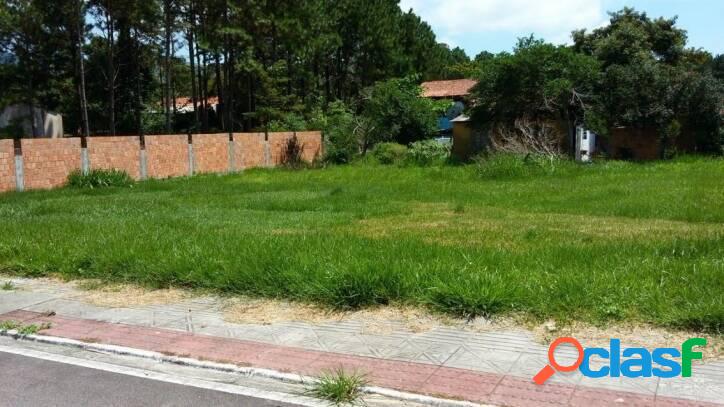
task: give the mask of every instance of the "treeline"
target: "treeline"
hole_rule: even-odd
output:
[[[724,55],[714,56],[704,50],[687,47],[687,32],[676,25],[676,18],[654,18],[630,8],[611,13],[609,25],[591,31],[581,30],[573,32],[573,46],[556,46],[531,37],[521,39],[512,53],[503,53],[481,60],[475,77],[480,81],[474,92],[477,104],[473,111],[476,123],[509,127],[517,120],[524,119],[534,124],[557,122],[569,132],[567,151],[573,150],[575,126],[583,125],[605,137],[615,127],[650,129],[658,133],[662,158],[673,152],[677,145],[685,144],[699,152],[721,153],[724,140],[722,121],[724,94]]]
[[[115,134],[186,131],[233,131],[257,129],[294,114],[302,118],[316,109],[326,109],[332,101],[355,101],[362,90],[380,80],[417,74],[422,78],[466,77],[470,61],[464,51],[439,44],[431,28],[414,13],[400,10],[397,0],[241,0],[5,0],[0,7],[0,106],[17,103],[63,113],[66,133]],[[190,96],[193,113],[181,114],[177,99]],[[212,109],[208,100],[218,97],[219,109]]]

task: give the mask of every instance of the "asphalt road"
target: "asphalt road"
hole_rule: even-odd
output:
[[[125,407],[142,406],[207,406],[291,407],[292,405],[217,391],[164,382],[61,363],[0,352],[0,406],[121,406]]]

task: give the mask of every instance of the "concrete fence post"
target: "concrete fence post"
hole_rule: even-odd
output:
[[[190,134],[188,134],[188,162],[189,176],[193,176],[194,175],[195,165],[194,161],[195,161],[193,145],[193,136]]]
[[[85,137],[81,137],[81,171],[83,175],[88,175],[90,171],[90,161],[87,144],[87,140]]]
[[[232,133],[229,133],[228,150],[228,161],[229,173],[233,173],[236,172],[235,153],[234,137]]]
[[[24,191],[24,162],[22,152],[22,144],[20,139],[14,139],[14,157],[15,171],[16,191],[20,192]]]
[[[148,172],[147,169],[147,159],[145,145],[145,137],[142,135],[139,136],[140,146],[140,155],[139,153],[140,160],[139,167],[140,165],[139,171],[141,180],[146,180]]]

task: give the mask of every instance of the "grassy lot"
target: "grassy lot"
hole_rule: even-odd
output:
[[[597,323],[616,320],[647,322],[664,326],[721,332],[724,327],[724,160],[689,160],[654,164],[604,163],[583,167],[566,165],[555,173],[491,179],[480,176],[475,166],[418,168],[382,167],[368,164],[307,171],[253,170],[242,174],[144,182],[129,189],[63,190],[0,195],[0,271],[36,276],[54,274],[75,278],[96,278],[155,286],[178,286],[314,302],[339,307],[359,307],[396,302],[425,305],[432,309],[464,316],[520,314],[539,319],[581,320]]]

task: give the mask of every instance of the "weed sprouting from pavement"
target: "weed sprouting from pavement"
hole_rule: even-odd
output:
[[[44,324],[38,325],[32,324],[30,325],[22,326],[17,329],[18,333],[19,334],[24,336],[29,335],[34,335],[38,333],[43,330],[48,329],[50,328],[50,324]]]
[[[0,332],[4,332],[3,333],[8,331],[17,329],[22,326],[19,322],[12,320],[9,320],[5,321],[0,321]]]
[[[34,335],[38,333],[43,330],[51,329],[51,323],[43,323],[39,325],[33,324],[27,325],[23,325],[22,323],[12,320],[8,320],[6,321],[0,321],[0,332],[5,333],[9,331],[15,330],[20,335],[25,336],[30,335]]]
[[[364,375],[357,373],[346,373],[342,368],[331,371],[324,372],[315,383],[310,384],[306,394],[316,398],[326,400],[336,405],[360,403],[361,399],[361,390],[368,383]]]
[[[0,287],[0,289],[4,291],[10,291],[15,290],[15,286],[12,281],[8,281],[4,283]]]

